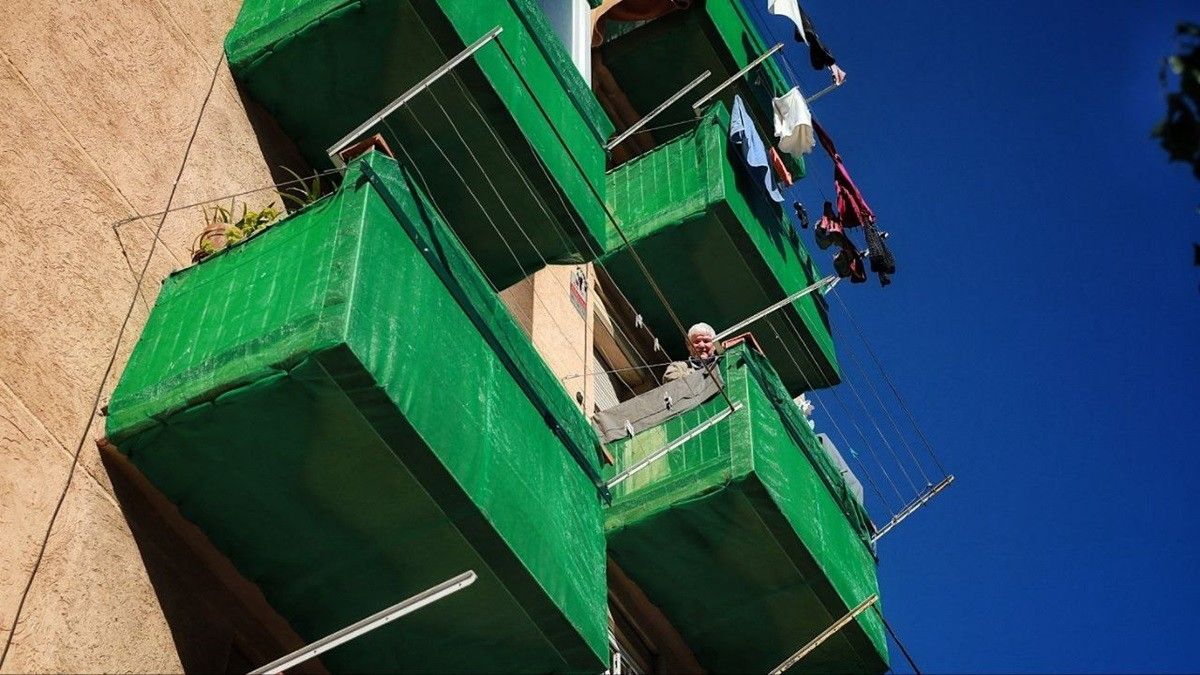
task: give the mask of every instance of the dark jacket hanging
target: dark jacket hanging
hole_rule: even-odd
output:
[[[837,209],[844,227],[857,227],[867,223],[875,223],[876,217],[850,176],[831,138],[814,118],[813,127],[819,141],[834,162],[834,179],[837,198]]]
[[[797,7],[802,18],[804,28],[803,35],[797,30],[796,39],[808,44],[811,65],[814,69],[819,70],[827,68],[835,64],[836,60],[819,38],[812,20],[799,3]]]

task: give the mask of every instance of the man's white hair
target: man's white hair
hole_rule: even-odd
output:
[[[693,325],[687,332],[687,337],[690,338],[694,335],[705,334],[713,336],[715,339],[716,331],[709,324],[701,322]]]

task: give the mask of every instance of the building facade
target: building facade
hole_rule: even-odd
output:
[[[306,664],[311,670],[723,672],[770,669],[878,591],[870,519],[791,398],[841,380],[824,300],[814,293],[750,324],[707,376],[718,393],[695,397],[661,380],[667,362],[684,358],[685,327],[704,320],[722,330],[820,279],[816,263],[730,139],[741,124],[770,139],[773,101],[793,86],[771,60],[754,63],[768,48],[740,0],[666,2],[606,15],[614,2],[435,0],[246,0],[243,4],[43,5],[0,34],[7,93],[6,138],[14,139],[0,195],[16,234],[4,248],[6,288],[33,290],[5,298],[1,496],[5,505],[0,628],[12,631],[2,670],[247,671],[467,569],[479,579],[459,593]],[[797,664],[796,669],[882,672],[889,662],[880,614],[864,612]],[[706,71],[709,79],[619,145],[609,141]],[[604,410],[634,433],[599,433],[591,417]],[[407,90],[413,96],[350,139],[345,136]],[[291,173],[322,175],[319,189],[297,196]],[[730,83],[700,108],[692,102],[724,80]],[[803,177],[803,159],[787,158],[792,176]]]

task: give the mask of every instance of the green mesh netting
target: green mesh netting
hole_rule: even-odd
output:
[[[740,70],[769,49],[740,0],[696,0],[689,9],[670,13],[605,43],[600,50],[601,57],[636,111],[648,113],[706,69],[713,74],[696,92],[705,92]],[[728,87],[717,99],[729,105],[735,95],[741,95],[762,130],[773,130],[772,99],[786,92],[791,86],[772,57]],[[691,106],[700,93],[675,104],[656,117],[652,127],[685,122],[694,118]],[[785,153],[782,157],[797,181],[806,175],[805,161]],[[684,124],[652,132],[660,143],[666,141],[689,129]]]
[[[602,192],[605,157],[601,144],[614,129],[534,0],[247,0],[225,42],[231,71],[245,91],[271,113],[315,168],[329,165],[326,149],[495,26],[503,27],[501,35],[371,131],[382,133],[399,156],[410,156],[431,196],[492,282],[502,289],[547,264],[589,260],[603,232]]]
[[[724,357],[721,368],[730,398],[744,407],[614,488],[614,502],[605,513],[610,555],[668,616],[705,667],[715,672],[767,672],[871,594],[878,592],[874,557],[868,546],[868,519],[766,360],[740,344]],[[883,627],[878,615],[868,611],[798,664],[800,672],[884,672],[888,662]],[[727,407],[726,399],[718,396],[699,408],[633,438],[608,445],[616,458],[614,473],[657,450]]]
[[[601,670],[607,654],[604,549],[596,487],[586,474],[595,473],[595,438],[589,426],[409,176],[388,159],[374,153],[352,165],[341,190],[249,240],[168,279],[110,403],[106,432],[138,468],[193,521],[306,639],[316,639],[469,568],[481,579],[460,593],[327,654],[322,659],[333,670],[357,672],[431,671],[460,672]]]
[[[608,200],[623,230],[685,326],[704,320],[720,331],[819,279],[818,270],[778,206],[768,200],[760,184],[750,179],[728,142],[729,117],[723,106],[717,106],[690,132],[630,162],[608,175]],[[840,376],[824,300],[814,293],[749,326],[791,392],[838,383]],[[683,337],[615,231],[610,225],[603,265],[667,347],[682,347]]]

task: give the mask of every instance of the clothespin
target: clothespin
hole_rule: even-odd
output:
[[[658,352],[662,352],[663,351],[661,347],[660,342],[658,338],[655,338],[653,346],[653,350]]]
[[[624,424],[625,431],[627,432],[629,437],[632,438],[635,434],[634,430],[630,421],[626,420]]]
[[[637,314],[635,317],[635,328],[641,328],[644,326],[644,322],[643,318],[641,314]]]
[[[666,409],[669,410],[672,408],[673,402],[671,395],[664,395],[664,401]]]

